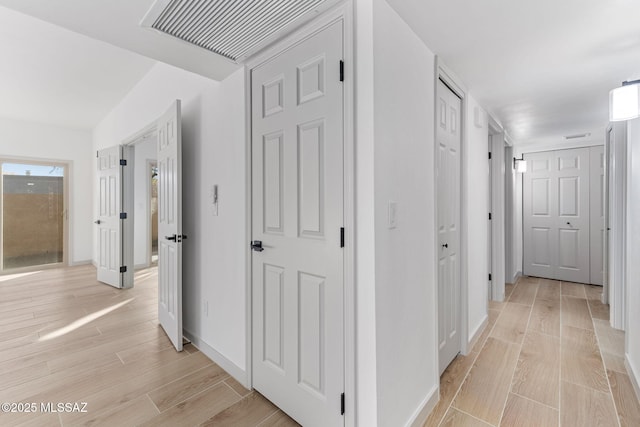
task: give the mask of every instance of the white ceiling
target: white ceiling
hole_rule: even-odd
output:
[[[102,119],[149,70],[155,62],[132,53],[5,8],[0,6],[0,117],[4,117],[76,128],[90,129]]]
[[[443,59],[446,65],[458,74],[474,97],[504,126],[513,141],[518,144],[562,142],[565,135],[592,133],[589,139],[602,141],[608,118],[608,92],[623,81],[640,78],[640,2],[633,0],[533,0],[526,1],[482,0],[387,0],[433,51]],[[0,0],[0,4],[46,20],[74,31],[220,81],[237,69],[236,65],[207,51],[139,26],[140,21],[154,0]],[[104,57],[88,50],[86,54],[94,61],[104,61]],[[0,34],[14,34],[16,30],[5,29],[3,24]]]
[[[591,132],[593,137],[603,141],[605,127],[608,121],[608,92],[623,81],[640,78],[640,3],[636,0],[540,0],[518,1],[492,0],[387,0],[422,39],[464,82],[474,97],[498,119],[516,144],[562,142],[563,136]]]

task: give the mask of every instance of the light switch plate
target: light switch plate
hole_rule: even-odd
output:
[[[396,201],[389,201],[388,206],[388,227],[389,229],[393,229],[397,227],[397,215],[398,205]]]

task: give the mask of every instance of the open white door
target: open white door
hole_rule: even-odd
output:
[[[157,122],[158,138],[158,280],[158,315],[160,324],[178,351],[183,349],[182,312],[182,240],[187,237],[182,234],[181,163],[181,122],[180,101],[176,100],[169,110]]]
[[[129,175],[125,172],[128,151],[120,145],[98,151],[98,218],[95,222],[98,226],[98,281],[108,284],[117,288],[127,288],[133,286],[133,269],[127,267],[133,264],[129,262],[130,251],[123,249],[123,231],[126,227],[127,215],[125,208],[125,199],[123,195],[123,189],[126,179]]]

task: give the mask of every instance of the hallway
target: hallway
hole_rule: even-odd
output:
[[[624,333],[610,328],[608,307],[600,302],[601,287],[527,277],[521,277],[515,285],[507,285],[505,303],[490,302],[488,325],[468,356],[458,356],[442,375],[440,385],[441,398],[424,426],[566,426],[640,426],[640,407],[624,365]]]

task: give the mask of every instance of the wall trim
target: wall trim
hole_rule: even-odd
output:
[[[488,315],[485,315],[483,319],[478,326],[473,332],[470,336],[468,347],[471,351],[474,347],[477,343],[480,337],[485,330],[488,325]]]
[[[625,367],[626,369],[634,389],[636,395],[636,399],[640,400],[640,384],[638,378],[636,374],[638,372],[634,367],[629,357],[628,353],[625,352]]]
[[[405,426],[416,427],[422,427],[430,414],[435,407],[439,400],[439,381],[438,384],[428,393],[426,397],[418,407]]]
[[[233,377],[245,387],[250,389],[247,372],[231,361],[223,355],[214,349],[199,337],[193,334],[187,330],[183,328],[183,335],[197,348],[210,359],[217,364]]]
[[[73,261],[69,263],[69,266],[72,267],[88,265],[95,265],[93,261],[94,260],[88,259],[87,260]]]

